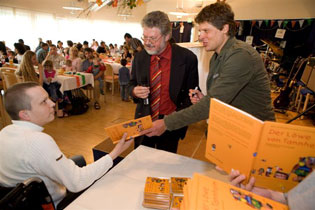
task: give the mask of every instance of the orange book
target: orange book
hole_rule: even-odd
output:
[[[185,186],[184,190],[184,200],[182,204],[185,210],[206,210],[213,209],[228,210],[232,209],[243,210],[252,210],[256,209],[265,210],[289,210],[288,206],[278,202],[266,198],[223,182],[213,179],[207,176],[195,173],[192,179],[191,178],[192,185]],[[185,194],[191,190],[186,190],[185,188],[189,188],[194,186],[195,194]],[[191,201],[193,200],[196,202],[190,204],[188,207],[185,201],[187,200]]]
[[[315,164],[315,128],[274,122],[264,122],[243,111],[222,102],[216,99],[211,99],[206,154],[206,158],[220,167],[228,173],[233,169],[237,169],[249,179],[253,175],[256,179],[256,185],[262,187],[269,188],[278,191],[287,192],[305,178],[309,174],[311,173]]]
[[[150,115],[144,117],[132,120],[130,120],[125,122],[110,126],[106,128],[105,129],[106,134],[110,137],[114,144],[118,143],[122,137],[124,133],[127,133],[127,137],[126,140],[137,137],[139,136],[141,131],[148,129],[152,127],[152,120]]]

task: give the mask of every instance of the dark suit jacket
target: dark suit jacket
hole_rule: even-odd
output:
[[[176,106],[176,111],[183,109],[191,105],[189,97],[189,89],[193,89],[199,85],[198,70],[198,61],[196,55],[189,50],[174,44],[172,46],[171,71],[170,75],[169,92],[170,98]],[[130,83],[130,92],[132,92],[135,86],[140,85],[149,85],[150,77],[150,61],[151,57],[144,49],[142,51],[136,54],[132,66],[132,71]],[[133,98],[134,102],[137,103],[135,118],[138,118],[149,115],[151,114],[151,110],[150,105],[144,105],[142,99],[137,98]],[[184,138],[187,128],[186,127],[182,129],[181,136],[182,140]]]

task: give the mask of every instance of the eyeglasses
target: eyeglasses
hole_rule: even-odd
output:
[[[141,38],[144,42],[149,41],[151,43],[156,43],[162,36],[161,34],[161,36],[157,38],[149,37],[141,37]]]

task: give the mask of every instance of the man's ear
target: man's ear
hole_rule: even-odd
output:
[[[27,110],[23,110],[19,111],[19,116],[20,120],[26,121],[30,121],[29,111]]]
[[[223,29],[221,31],[226,34],[228,34],[229,30],[229,25],[227,24],[226,23],[223,27]]]

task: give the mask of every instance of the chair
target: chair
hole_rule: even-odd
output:
[[[53,210],[55,209],[53,201],[43,181],[40,178],[34,177],[28,179],[22,183],[20,183],[7,194],[0,200],[0,209],[4,210],[23,209],[28,209],[37,210],[42,209],[49,210]]]
[[[118,85],[118,90],[119,88],[119,84],[118,80],[119,78],[116,74],[115,76],[111,65],[107,64],[105,64],[106,66],[105,77],[104,82],[105,80],[105,85],[106,87],[106,83],[111,83],[112,93],[113,96],[114,94],[114,88],[116,82]]]
[[[5,91],[11,86],[17,83],[18,83],[17,77],[16,77],[15,73],[16,69],[7,67],[4,67],[0,68],[0,77],[2,80],[3,90]],[[0,98],[0,111],[1,115],[2,125],[4,127],[7,125],[11,124],[11,120],[4,108],[3,97],[3,95],[1,91]]]
[[[18,81],[18,80],[15,74],[16,69],[7,67],[2,67],[1,69],[0,67],[1,76],[3,83],[3,88],[5,91],[11,86],[19,82]]]

